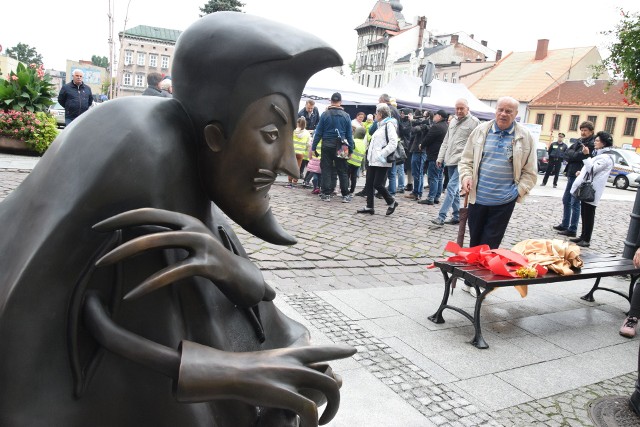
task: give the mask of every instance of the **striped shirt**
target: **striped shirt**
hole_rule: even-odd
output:
[[[513,170],[513,141],[515,134],[515,124],[503,131],[494,123],[486,138],[482,158],[479,169],[476,202],[481,205],[490,206],[502,205],[515,200],[518,196],[517,186],[514,181]]]

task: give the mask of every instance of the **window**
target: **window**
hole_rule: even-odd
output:
[[[126,50],[128,51],[125,51],[125,65],[130,65],[133,63],[132,56],[133,53],[134,52]]]
[[[127,86],[131,86],[132,83],[131,78],[132,77],[130,73],[124,73],[123,80],[123,85]]]
[[[570,117],[570,121],[569,130],[572,131],[576,131],[578,130],[579,120],[579,115],[571,115]]]
[[[597,116],[587,116],[587,121],[589,121],[593,123],[595,129],[597,121]]]
[[[635,132],[637,124],[637,118],[627,118],[625,124],[623,136],[635,136]]]
[[[448,73],[443,73],[443,80],[444,82],[448,82]]]
[[[161,68],[164,69],[168,69],[169,67],[169,57],[167,56],[162,56],[161,59]]]
[[[138,52],[137,57],[137,65],[142,66],[146,65],[145,64],[145,53],[143,52]]]
[[[559,130],[560,127],[561,115],[557,114],[554,114],[553,117],[553,123],[552,130]]]
[[[545,114],[541,113],[538,113],[536,116],[536,121],[535,123],[542,126],[544,122],[544,120]]]
[[[452,71],[451,78],[451,83],[457,83],[457,73],[453,72]]]
[[[434,75],[434,79],[440,80],[440,76],[439,73],[435,73]]]
[[[136,74],[135,82],[135,86],[138,87],[143,87],[144,85],[144,75],[142,74]]]
[[[605,124],[605,128],[604,130],[609,133],[612,134],[614,133],[615,125],[616,121],[616,117],[606,117]]]
[[[149,66],[152,67],[157,67],[157,55],[155,54],[150,54],[149,57]]]

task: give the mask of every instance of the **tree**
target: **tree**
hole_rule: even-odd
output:
[[[636,13],[629,13],[619,9],[622,17],[621,22],[617,24],[614,30],[605,31],[601,33],[606,36],[614,35],[617,40],[608,46],[610,55],[607,59],[603,60],[603,64],[595,68],[595,73],[609,70],[612,74],[612,78],[610,84],[614,83],[616,79],[620,79],[624,81],[623,87],[621,91],[625,96],[624,102],[628,104],[640,104],[640,18],[640,14]]]
[[[238,0],[210,0],[199,10],[203,13],[199,16],[201,17],[215,12],[222,11],[229,11],[242,12],[241,8],[246,5]]]
[[[107,57],[103,56],[92,55],[91,60],[93,65],[99,66],[100,67],[107,68],[109,67],[109,63]]]
[[[18,43],[17,45],[11,48],[8,48],[6,52],[8,56],[13,58],[27,65],[34,63],[38,66],[43,64],[42,55],[37,53],[36,49],[26,44]]]

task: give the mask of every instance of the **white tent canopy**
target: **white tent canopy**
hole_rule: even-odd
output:
[[[419,90],[421,83],[420,78],[404,75],[400,76],[382,88],[371,88],[363,86],[342,75],[331,69],[325,69],[312,76],[307,83],[303,91],[302,100],[313,99],[322,104],[328,104],[331,96],[334,92],[341,92],[343,105],[364,105],[375,106],[378,102],[379,96],[384,92],[396,99],[399,107],[419,108],[420,104]],[[423,109],[434,110],[443,109],[449,113],[455,112],[455,101],[460,98],[464,98],[468,100],[472,114],[482,119],[490,119],[494,117],[495,110],[476,98],[464,85],[441,82],[435,79],[431,84],[432,89],[431,96],[423,100]]]
[[[431,93],[429,97],[423,97],[422,109],[433,110],[442,109],[451,114],[455,112],[455,102],[461,98],[465,98],[468,102],[471,113],[475,116],[481,119],[491,119],[495,117],[495,109],[482,102],[474,96],[465,85],[456,83],[448,83],[437,80],[433,80],[430,85],[431,87]],[[420,99],[419,92],[422,82],[420,78],[406,75],[401,75],[385,86],[379,89],[381,93],[386,93],[395,98],[399,106],[405,106],[415,108],[419,108],[420,104]]]

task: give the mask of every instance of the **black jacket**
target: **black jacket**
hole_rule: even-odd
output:
[[[319,120],[320,116],[318,109],[314,105],[312,113],[308,113],[306,109],[304,108],[298,112],[298,117],[304,117],[306,121],[306,130],[315,130]]]
[[[433,124],[426,135],[422,143],[424,148],[426,145],[427,160],[437,160],[438,155],[440,148],[448,129],[448,122],[445,120],[440,120],[442,121]]]
[[[65,110],[65,119],[74,119],[86,111],[93,103],[91,88],[83,83],[78,86],[73,83],[73,81],[66,84],[62,87],[58,96],[58,102]]]
[[[583,160],[590,156],[594,149],[595,134],[590,137],[585,139],[581,139],[574,143],[565,151],[564,158],[567,162],[566,171],[568,177],[575,176],[576,172],[580,171],[583,166]],[[583,145],[589,146],[589,156],[582,153]]]

